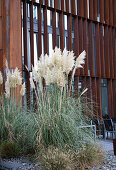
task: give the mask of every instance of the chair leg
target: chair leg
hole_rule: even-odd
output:
[[[107,139],[108,137],[108,131],[107,133]]]
[[[104,138],[106,141],[106,134],[104,130]]]

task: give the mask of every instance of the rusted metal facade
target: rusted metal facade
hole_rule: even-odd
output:
[[[34,34],[36,28],[37,42],[37,53],[38,59],[42,53],[49,53],[49,48],[50,44],[49,39],[49,33],[52,34],[52,46],[53,50],[57,45],[63,50],[65,47],[69,50],[74,50],[75,56],[78,56],[85,49],[87,53],[84,69],[77,70],[74,85],[78,91],[78,86],[81,79],[81,84],[82,88],[88,87],[87,97],[92,99],[94,101],[94,105],[98,105],[100,107],[96,107],[96,112],[102,119],[103,110],[102,105],[105,105],[108,101],[108,111],[106,107],[106,109],[110,117],[116,117],[116,0],[49,0],[5,0],[0,0],[0,63],[1,69],[4,58],[9,58],[8,60],[11,68],[17,66],[22,69],[22,55],[23,55],[23,71],[25,75],[27,83],[27,88],[28,98],[30,98],[29,76],[30,76],[25,67],[25,64],[31,73],[31,66],[34,65],[35,55],[35,45]],[[22,30],[23,37],[22,41],[23,54],[21,55],[21,28]],[[107,100],[105,104],[104,102],[105,98],[104,94],[107,90]],[[6,13],[10,16],[9,23],[8,27],[7,18]],[[35,9],[38,16],[34,17],[34,13]],[[9,1],[9,8],[5,9],[7,4]],[[10,41],[4,39],[8,35]],[[22,24],[21,21],[21,6],[22,8]],[[50,14],[50,18],[48,18],[48,10]],[[50,19],[50,26],[48,23],[48,19]],[[8,51],[8,55],[6,54]]]

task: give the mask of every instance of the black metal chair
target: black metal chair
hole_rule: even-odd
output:
[[[101,124],[99,120],[100,119],[92,119],[92,124],[96,125],[96,133],[98,136],[98,138],[101,134]]]
[[[114,128],[112,119],[103,119],[104,131],[104,137],[106,141],[106,133],[107,135],[107,139],[108,137],[109,132],[111,137],[112,134],[112,140],[115,136],[116,138],[116,132]]]

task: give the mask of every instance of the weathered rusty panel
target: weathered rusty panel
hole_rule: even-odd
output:
[[[113,24],[116,28],[116,0],[113,0]]]
[[[101,77],[105,77],[105,67],[104,54],[104,44],[103,31],[103,25],[101,24],[100,23],[99,28],[100,34],[99,32],[100,36],[100,54],[101,68]]]
[[[68,50],[70,50],[71,52],[72,48],[72,15],[70,15],[72,14],[68,15],[67,19],[68,25]]]
[[[100,55],[100,39],[99,28],[99,24],[98,22],[95,26],[95,37],[96,51],[96,60],[97,72],[97,76],[100,77],[101,75],[101,68]]]
[[[93,0],[89,0],[89,17],[92,21],[93,19],[93,2],[94,4]]]
[[[99,4],[100,12],[100,22],[103,23],[104,23],[104,0],[99,0]]]
[[[94,0],[93,3],[93,18],[96,22],[97,20],[97,0]]]
[[[69,13],[69,0],[65,0],[66,4],[66,12]]]
[[[78,21],[79,27],[78,25],[79,29],[79,53],[82,53],[83,51],[83,21],[81,17]],[[80,69],[80,75],[84,75],[84,69]]]
[[[61,10],[64,11],[64,0],[61,0]]]
[[[83,89],[87,88],[86,77],[87,76],[83,76],[82,79],[82,83],[81,81],[82,85],[82,89]],[[84,96],[87,96],[87,94],[86,92]]]
[[[113,48],[112,44],[113,46],[112,41],[112,27],[109,27],[109,52],[110,56],[109,54],[110,66],[110,77],[113,78],[114,76],[114,71],[113,58]]]
[[[2,17],[0,17],[0,49],[2,49]]]
[[[104,13],[105,23],[108,24],[109,24],[109,0],[105,0],[104,3]]]
[[[42,4],[43,4],[43,0],[39,0],[39,3]]]
[[[9,29],[10,21],[9,18],[10,12],[9,8],[10,10],[9,5],[9,1],[6,2],[6,0],[1,2],[3,2],[3,11],[2,15],[3,21],[2,22],[3,28],[4,28],[2,32],[3,34],[2,33],[3,39],[3,66],[5,69],[6,65],[5,67],[6,59],[9,61]]]
[[[75,76],[74,79],[74,87],[75,93],[74,91],[74,96],[77,98],[79,96],[78,92],[79,94],[78,87],[79,81],[78,76]]]
[[[23,35],[24,39],[23,42],[24,40],[24,65],[27,66],[28,66],[28,62],[27,53],[27,10],[26,1],[24,1],[23,4],[23,33],[24,37]]]
[[[99,114],[98,109],[97,96],[97,87],[96,78],[92,78],[92,93],[93,107],[93,111],[96,117],[99,118],[99,115],[98,112]]]
[[[97,90],[96,88],[97,92],[97,97],[98,109],[98,113],[101,120],[102,118],[102,113],[101,100],[101,83],[100,78],[98,78],[96,79],[97,85]]]
[[[112,28],[112,40],[113,54],[113,59],[114,73],[114,77],[116,80],[116,28]]]
[[[79,16],[84,17],[84,0],[79,0]]]
[[[9,17],[10,22],[9,29],[10,27],[9,38],[9,68],[12,68],[13,69],[17,67],[22,70],[22,54],[21,49],[22,49],[21,45],[22,41],[21,40],[21,7],[20,0],[12,0],[12,1],[10,0],[9,3],[10,10]],[[7,3],[7,1],[4,2]]]
[[[78,57],[79,53],[79,36],[78,23],[78,16],[77,16],[75,17],[74,18],[74,48],[75,56]],[[78,68],[76,71],[76,75],[79,75],[80,72]]]
[[[2,16],[2,0],[0,0],[0,16]]]
[[[75,0],[71,0],[71,12],[72,14],[76,14],[76,5],[75,7],[76,3],[75,5]]]
[[[90,104],[90,109],[92,109],[91,106],[91,77],[86,77],[86,86],[88,89],[86,93],[87,93],[87,99]]]
[[[55,0],[54,3],[55,10],[56,9],[58,9],[58,0]]]
[[[31,57],[31,67],[33,65],[34,67],[34,34],[33,21],[33,0],[30,6],[30,43]]]
[[[56,10],[52,12],[52,31],[53,31],[52,35],[53,45],[53,50],[57,44],[57,39],[56,26]]]
[[[48,6],[48,0],[45,0],[45,5]]]
[[[60,47],[63,52],[64,48],[64,30],[63,17],[63,12],[62,12],[58,15],[60,15],[59,17],[60,27],[59,25],[60,29],[59,27],[60,31]]]
[[[86,75],[87,77],[88,73],[88,50],[87,37],[87,21],[86,18],[83,22],[83,48],[86,52],[85,64],[84,67],[84,75]]]
[[[0,71],[2,71],[3,67],[3,53],[1,52],[3,52],[0,48]]]
[[[88,18],[88,13],[87,4],[87,0],[84,0],[84,17],[87,18]]]
[[[105,69],[106,77],[109,78],[110,76],[110,66],[109,62],[110,64],[109,57],[109,33],[108,26],[105,26],[104,29],[104,50],[105,64]]]
[[[88,86],[87,81],[87,77],[85,76],[82,77],[82,82],[81,83],[82,89],[86,89]],[[86,93],[83,94],[82,102],[86,104],[90,101],[88,99],[89,97],[88,98],[89,95],[88,93],[87,95],[87,91]],[[87,115],[85,114],[87,114],[89,113],[85,110],[84,109],[83,114]],[[89,93],[89,90],[88,92]],[[88,105],[88,107],[89,107],[89,106]]]
[[[113,0],[110,0],[109,3],[109,24],[112,25],[113,25]]]
[[[38,6],[38,59],[42,53],[42,32],[41,27],[42,29],[42,24],[41,11],[41,6],[42,5]]]
[[[93,29],[92,25],[93,27],[92,22],[89,22],[88,25],[88,45],[89,59],[89,63],[90,75],[93,76],[94,76],[94,66],[93,53]]]
[[[47,53],[48,55],[48,34],[47,21],[47,7],[45,7],[43,11],[44,15],[44,53],[46,54]]]

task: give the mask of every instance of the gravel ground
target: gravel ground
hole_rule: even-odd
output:
[[[40,170],[39,167],[39,165],[37,164],[31,163],[34,162],[30,159],[22,158],[19,158],[15,159],[11,159],[7,160],[3,159],[0,159],[0,170]],[[104,165],[98,168],[94,168],[91,170],[116,170],[116,156],[114,156],[113,149],[113,145],[112,140],[108,140],[104,141],[105,140],[100,140],[98,141],[105,151],[107,156],[104,162]]]
[[[7,159],[0,159],[0,170],[40,170],[39,167],[39,165],[34,163],[33,162],[33,161],[22,157],[20,158],[15,158],[14,160],[14,158],[6,160]]]
[[[105,140],[101,140],[99,141],[98,141],[104,150],[106,154],[106,158],[104,162],[104,165],[98,168],[93,168],[93,170],[116,170],[116,156],[114,156],[113,148],[113,144],[112,140],[108,140],[104,141]]]
[[[116,156],[114,156],[114,154],[110,152],[108,153],[107,151],[107,157],[105,161],[104,160],[104,165],[98,168],[94,168],[91,170],[116,170]]]

